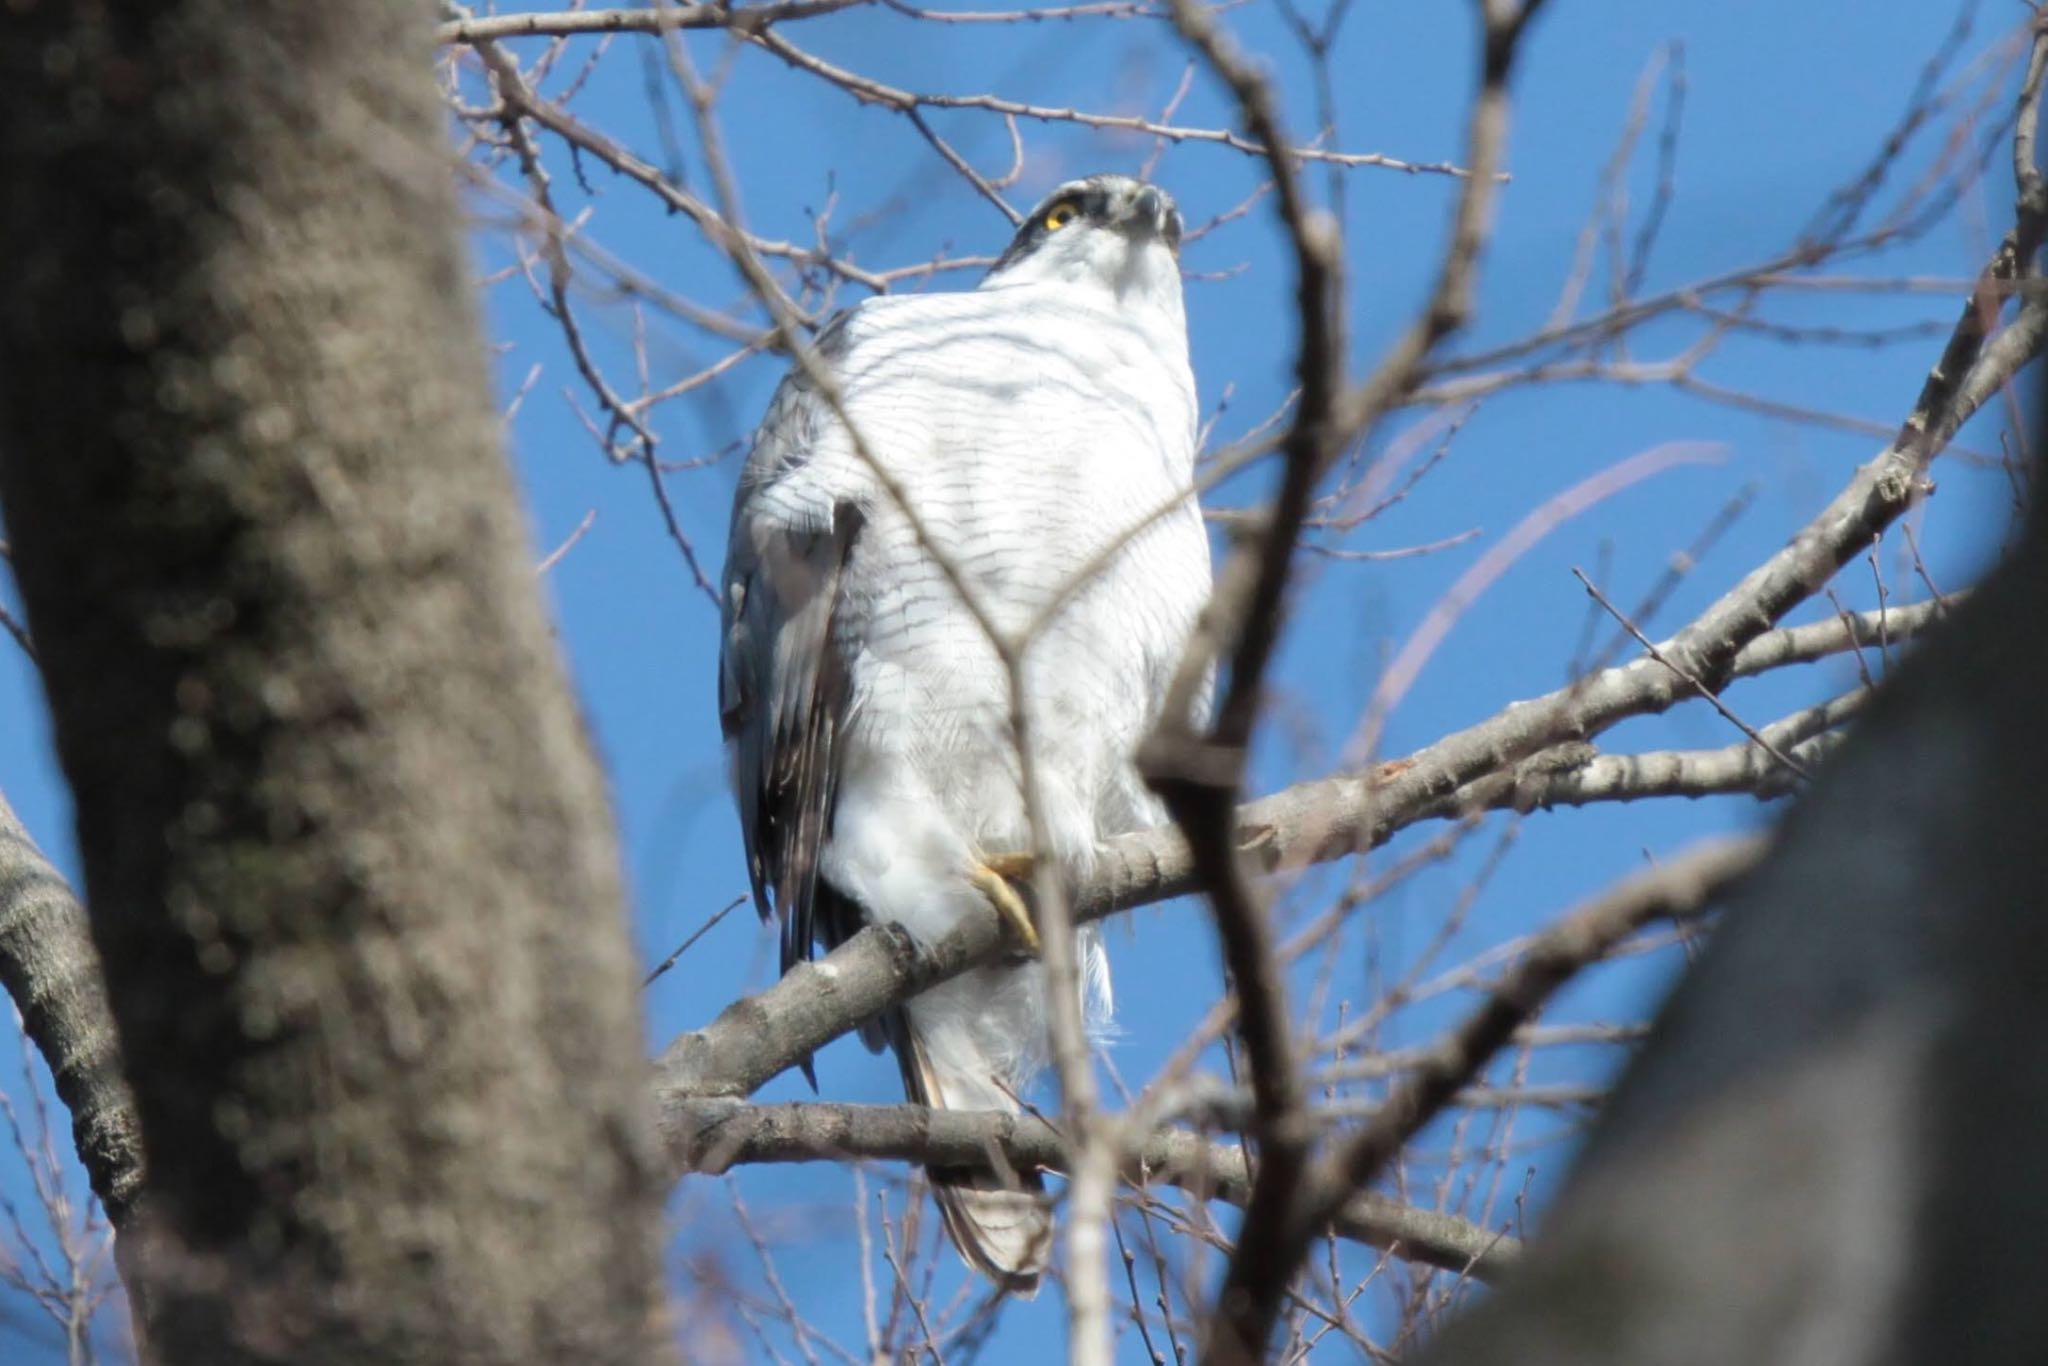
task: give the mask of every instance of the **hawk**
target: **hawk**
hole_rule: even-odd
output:
[[[1029,871],[1032,833],[1022,793],[1008,670],[959,588],[965,587],[996,630],[1014,637],[1054,607],[1023,655],[1021,695],[1045,845],[1068,886],[1085,879],[1105,838],[1157,823],[1161,813],[1133,767],[1132,750],[1154,721],[1211,584],[1208,539],[1191,487],[1197,415],[1178,264],[1181,218],[1169,194],[1129,178],[1105,174],[1064,184],[1036,208],[975,290],[872,298],[836,317],[814,343],[828,393],[800,365],[783,380],[755,437],[738,486],[723,581],[720,705],[756,903],[764,919],[780,914],[782,970],[876,922],[895,923],[926,944],[987,903],[1006,916],[1025,951],[942,983],[861,1030],[871,1048],[893,1048],[911,1101],[945,1109],[1009,1111],[1047,1058],[1048,992],[1027,910],[1012,882]],[[1048,1259],[1052,1221],[1037,1172],[934,1168],[930,1177],[950,1235],[968,1263],[1007,1288],[1031,1290]],[[1097,929],[1079,932],[1085,1018],[1098,1036],[1111,1014],[1109,969]]]

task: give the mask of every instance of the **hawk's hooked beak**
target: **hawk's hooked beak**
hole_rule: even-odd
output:
[[[1154,237],[1162,240],[1177,255],[1182,233],[1181,218],[1171,198],[1155,186],[1146,185],[1139,188],[1125,203],[1116,221],[1117,229],[1134,238]]]

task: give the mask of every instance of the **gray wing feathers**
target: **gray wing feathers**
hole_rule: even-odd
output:
[[[720,683],[721,724],[730,746],[753,895],[762,918],[782,915],[782,969],[809,958],[815,930],[835,941],[845,936],[844,911],[817,878],[818,857],[830,825],[837,775],[835,747],[850,701],[849,675],[838,631],[842,572],[863,524],[862,512],[852,500],[820,505],[812,513],[773,495],[779,479],[805,463],[818,430],[816,396],[792,379],[772,404],[743,477],[750,485],[736,505],[725,577]],[[821,891],[829,922],[817,923]]]

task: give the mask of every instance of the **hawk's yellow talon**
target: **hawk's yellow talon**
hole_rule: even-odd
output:
[[[1022,858],[1028,870],[1030,855],[1005,855],[976,865],[968,872],[969,881],[980,891],[1010,928],[1025,950],[1035,955],[1039,949],[1039,938],[1027,907],[1021,897],[999,869],[1010,867],[1016,859]]]

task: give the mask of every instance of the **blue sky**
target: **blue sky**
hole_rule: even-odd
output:
[[[1307,561],[1254,770],[1260,791],[1330,771],[1385,662],[1461,570],[1545,498],[1629,456],[1674,441],[1712,446],[1718,461],[1664,471],[1557,529],[1462,616],[1390,722],[1384,750],[1397,755],[1564,681],[1588,613],[1575,565],[1632,605],[1738,492],[1752,500],[1646,628],[1668,633],[1785,539],[1879,446],[1873,436],[1707,402],[1660,385],[1558,384],[1488,399],[1410,496],[1344,543],[1381,551],[1478,533],[1441,554],[1379,562]],[[1954,5],[1555,2],[1532,34],[1517,81],[1511,169],[1465,352],[1516,339],[1549,317],[1641,72],[1674,42],[1683,46],[1683,119],[1668,215],[1642,284],[1649,294],[1762,261],[1795,241],[1829,194],[1869,163],[1957,14]],[[715,617],[662,526],[643,470],[608,464],[575,415],[583,396],[555,329],[517,275],[489,288],[487,315],[506,397],[541,366],[508,430],[541,554],[595,517],[543,583],[613,785],[633,894],[633,935],[652,963],[746,886],[714,717]],[[719,112],[755,230],[801,241],[832,190],[860,262],[873,268],[1001,249],[1009,228],[903,121],[752,51],[739,54]],[[1156,114],[1187,61],[1170,28],[1154,20],[943,26],[866,8],[788,28],[802,47],[882,81],[925,90],[997,92],[1039,104]],[[1388,0],[1350,15],[1332,65],[1339,147],[1423,162],[1458,159],[1475,65],[1469,5]],[[1530,816],[1435,961],[1445,967],[1542,922],[1655,854],[1758,819],[1754,803],[1717,799]],[[1267,203],[1188,248],[1189,319],[1197,382],[1225,440],[1272,413],[1289,385],[1291,282]],[[1456,185],[1446,177],[1362,168],[1341,178],[1356,373],[1404,326],[1425,290]],[[1889,427],[1903,416],[1941,342],[1935,335],[1880,348],[1784,343],[1746,334],[1729,340],[1698,372],[1725,388]],[[1150,1075],[1221,989],[1213,942],[1198,904],[1141,910],[1110,934],[1121,1012],[1114,1066],[1133,1085]],[[788,1282],[824,1330],[859,1355],[862,1324],[851,1176],[833,1168],[746,1172],[739,1185]],[[1454,858],[1373,904],[1334,961],[1294,982],[1297,1005],[1316,990],[1356,1011],[1436,933],[1513,824],[1497,816]],[[565,212],[589,206],[588,237],[679,295],[718,305],[740,297],[737,279],[686,224],[586,159],[587,198],[560,144],[545,144]],[[0,786],[61,865],[74,869],[67,805],[33,676],[19,653],[0,648]],[[652,1047],[773,974],[772,938],[745,911],[727,917],[647,995]],[[1945,590],[1970,581],[2003,528],[2011,497],[2003,470],[1948,460],[1934,505],[1914,522],[1932,576]],[[1987,182],[1917,238],[1829,273],[1951,279],[1972,275],[2005,225],[2011,183],[1998,148]],[[752,425],[781,366],[757,359],[659,415],[663,459],[686,460],[724,450]],[[652,44],[619,39],[576,100],[577,114],[666,165],[648,94],[665,77]],[[1780,323],[1853,329],[1950,322],[1958,302],[1944,293],[1814,291],[1771,299],[1759,314]],[[1020,208],[1068,175],[1141,166],[1151,139],[1025,122]],[[696,1180],[677,1195],[678,1259],[699,1258],[744,1294],[773,1298],[717,1181]],[[1231,208],[1262,178],[1259,165],[1225,148],[1170,148],[1157,171],[1194,223]],[[1678,959],[1668,952],[1610,967],[1568,993],[1555,1019],[1619,1021],[1646,1010]],[[1313,85],[1276,5],[1255,0],[1223,16],[1246,47],[1268,53],[1293,129],[1313,125]],[[737,460],[668,477],[680,527],[716,572]],[[1006,1313],[982,1361],[1046,1361],[1062,1332],[1057,1292]],[[1840,662],[1737,689],[1730,702],[1759,724],[1855,680]],[[894,1101],[895,1066],[843,1040],[817,1060],[827,1099]],[[1613,749],[1714,746],[1740,737],[1712,711],[1697,706],[1611,733]],[[719,357],[715,343],[675,320],[650,313],[648,355],[657,388]],[[1008,164],[1009,133],[991,114],[939,111],[932,125],[989,174]],[[633,311],[597,289],[578,297],[599,358],[627,380]],[[1923,595],[1890,542],[1837,589],[1854,606]],[[1569,1150],[1554,1134],[1497,1166],[1505,1187],[1542,1199]],[[1665,83],[1629,171],[1627,240],[1652,198]],[[1907,147],[1884,194],[1889,197],[1936,163],[1954,111]],[[1540,1060],[1531,1081],[1597,1078],[1612,1056],[1582,1048]],[[1990,51],[2024,16],[2021,6],[1985,4],[1962,60]],[[1232,123],[1217,86],[1199,78],[1175,122],[1212,127]],[[501,208],[477,198],[480,270],[509,261]],[[734,1328],[733,1351],[745,1359],[802,1358],[788,1336]],[[1451,1016],[1444,1002],[1393,1019],[1381,1043],[1416,1042]],[[1660,323],[1631,342],[1637,359],[1667,358],[1698,329]],[[1342,885],[1342,872],[1306,877],[1287,905],[1312,910]],[[1985,118],[2004,115],[2014,73],[1993,65]],[[1966,428],[1963,446],[1996,453],[2001,415]],[[1222,501],[1256,498],[1271,469],[1233,480]],[[0,1190],[22,1199],[21,1174],[0,1154]],[[804,1098],[793,1074],[768,1086],[762,1099]],[[1516,1133],[1539,1140],[1558,1123],[1530,1114]],[[685,140],[681,172],[699,187],[703,171]],[[698,61],[716,63],[722,41],[695,38]],[[1384,1312],[1385,1292],[1368,1291],[1359,1312]],[[1580,313],[1599,306],[1604,264]],[[959,1280],[941,1259],[939,1298]],[[708,1292],[679,1275],[686,1304]]]

